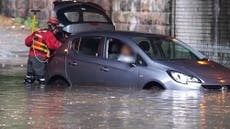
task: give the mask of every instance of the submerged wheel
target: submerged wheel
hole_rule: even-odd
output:
[[[146,90],[154,90],[155,91],[156,90],[157,91],[166,89],[162,86],[162,85],[156,82],[149,82],[151,83],[147,83],[144,87],[143,89]]]
[[[57,76],[53,77],[53,78],[49,80],[48,85],[53,88],[66,88],[70,86],[68,82],[65,78],[58,76]]]

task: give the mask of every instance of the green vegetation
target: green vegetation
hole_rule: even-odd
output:
[[[31,17],[27,17],[24,22],[24,25],[27,26],[32,26],[33,20]]]
[[[22,24],[23,20],[22,18],[18,17],[16,19],[15,17],[15,22],[19,24]]]
[[[24,19],[20,17],[16,17],[18,18],[15,18],[15,22],[19,24],[22,24],[26,26],[31,27],[33,22],[33,18],[32,17],[28,17]],[[40,27],[40,24],[37,20],[36,23],[36,27]]]

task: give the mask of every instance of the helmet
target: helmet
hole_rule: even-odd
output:
[[[48,25],[48,30],[53,31],[51,32],[57,33],[58,29],[58,27],[59,23],[57,19],[52,18],[50,19],[49,19],[47,23]]]
[[[52,18],[48,20],[48,24],[58,25],[59,23],[60,22],[56,19]]]

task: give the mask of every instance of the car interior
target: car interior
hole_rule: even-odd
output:
[[[162,40],[156,39],[150,40],[146,38],[136,38],[135,40],[140,48],[151,58],[154,59],[196,59],[196,58],[193,53],[189,52],[188,50],[181,46],[177,44],[171,42],[167,40]]]
[[[83,39],[78,38],[74,40],[72,44],[72,48],[76,53],[84,55],[95,56],[97,57],[100,56],[99,49],[100,49],[100,45],[102,38],[98,37],[95,37],[91,38],[87,37],[85,38],[81,38]],[[126,45],[120,41],[121,40],[115,39],[110,38],[112,39],[108,39],[107,44],[108,42],[108,47],[106,53],[106,58],[110,60],[118,61],[119,56],[121,53],[121,49]],[[142,58],[138,55],[135,56],[135,55],[131,48],[131,54],[134,58],[135,59],[137,64],[141,65],[145,65],[146,64]],[[142,46],[144,50],[144,46],[147,51],[149,46],[148,46],[143,42],[142,44]]]
[[[132,47],[130,47],[124,43],[123,44],[120,40],[114,39],[109,39],[108,42],[108,50],[107,54],[108,52],[107,56],[108,54],[107,58],[111,60],[117,60],[119,56],[121,53],[122,49],[124,46],[128,47],[129,50],[128,50],[130,54],[130,56],[134,56],[134,53],[132,49],[130,48]]]
[[[91,56],[97,56],[95,57],[99,56],[99,50],[100,46],[99,48],[101,42],[101,38],[99,37],[91,38],[87,38],[88,37],[84,38],[80,39],[82,40],[78,39],[75,39],[73,42],[73,47],[71,48],[75,49],[73,50],[79,54],[81,54]]]
[[[118,40],[114,39],[109,39],[108,42],[108,52],[107,56],[108,54],[107,58],[111,60],[117,60],[118,56],[119,56],[121,47],[122,47],[122,43]]]
[[[118,61],[126,63],[128,63],[127,61],[123,61],[119,60],[120,55],[123,55],[121,54],[122,48],[126,47],[127,50],[127,46],[129,50],[130,48],[130,52],[127,53],[130,53],[130,57],[134,59],[134,62],[138,65],[142,65],[142,66],[146,65],[145,61],[141,58],[143,57],[139,57],[141,56],[136,54],[135,53],[132,49],[132,48],[127,45],[119,40],[115,39],[109,39],[107,43],[108,45],[107,51],[106,54],[106,58],[110,60]]]

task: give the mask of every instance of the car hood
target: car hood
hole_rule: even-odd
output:
[[[165,65],[170,70],[175,70],[186,74],[195,76],[199,78],[204,81],[205,84],[212,85],[221,85],[219,84],[226,85],[230,85],[230,69],[227,68],[219,64],[212,61],[204,61],[186,60],[175,60],[171,61],[158,61],[158,63]]]

